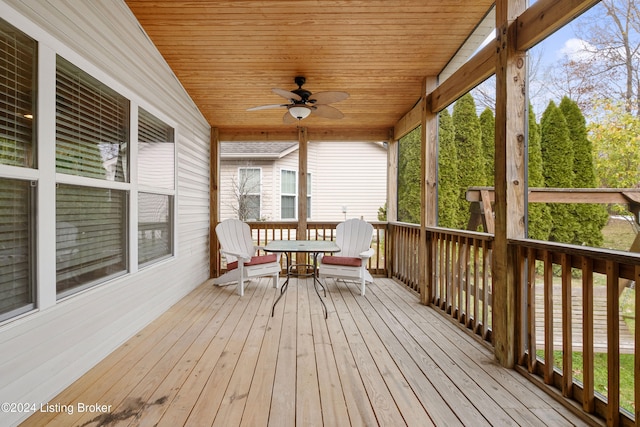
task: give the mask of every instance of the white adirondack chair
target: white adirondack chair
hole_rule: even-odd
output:
[[[320,278],[332,277],[336,278],[353,280],[360,283],[361,291],[361,295],[364,297],[366,282],[373,283],[373,279],[367,268],[368,259],[374,254],[374,250],[370,247],[373,236],[373,226],[364,220],[356,219],[350,219],[337,225],[336,230],[336,244],[342,250],[330,256],[323,256],[320,260],[318,270]]]
[[[238,282],[237,294],[243,297],[245,280],[255,277],[273,276],[273,287],[277,289],[281,269],[280,262],[280,254],[271,254],[256,256],[257,251],[262,248],[253,244],[250,228],[248,224],[236,219],[227,219],[218,224],[215,229],[221,247],[220,252],[227,262],[227,272],[214,279],[213,284],[220,285]]]

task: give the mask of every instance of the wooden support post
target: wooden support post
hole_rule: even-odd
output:
[[[421,147],[421,203],[420,240],[418,249],[419,269],[419,289],[422,304],[430,304],[432,296],[432,287],[430,269],[431,257],[429,251],[431,246],[427,240],[426,226],[433,226],[437,225],[437,133],[438,123],[437,114],[433,113],[427,102],[427,93],[435,89],[437,82],[437,77],[426,77],[423,82],[422,92]]]
[[[306,239],[307,229],[307,218],[308,214],[307,205],[307,181],[308,159],[308,136],[306,127],[299,127],[298,130],[299,147],[298,154],[299,154],[298,163],[298,220],[297,239]]]
[[[209,242],[210,260],[209,277],[211,278],[220,276],[220,264],[219,243],[215,232],[215,228],[219,221],[220,201],[219,170],[220,172],[219,161],[220,145],[218,128],[212,128],[210,135],[210,219]]]
[[[298,127],[298,134],[299,145],[298,154],[298,191],[297,216],[298,224],[296,238],[302,240],[307,239],[307,218],[308,214],[307,203],[307,182],[308,160],[308,135],[306,127]],[[308,264],[307,254],[295,253],[296,260],[295,264]]]
[[[496,119],[495,142],[495,229],[493,257],[493,305],[501,309],[493,311],[493,337],[496,358],[500,364],[506,367],[513,367],[515,362],[516,340],[517,299],[515,254],[510,252],[507,244],[508,238],[521,238],[525,236],[525,166],[524,162],[526,149],[525,139],[526,107],[526,59],[525,52],[516,50],[516,29],[515,20],[525,9],[525,0],[497,0],[496,5]]]
[[[387,203],[386,210],[388,223],[397,222],[397,190],[398,158],[398,140],[396,140],[391,132],[389,136],[389,143],[387,151]],[[393,277],[393,244],[394,240],[391,235],[389,227],[385,236],[385,265],[388,279]]]

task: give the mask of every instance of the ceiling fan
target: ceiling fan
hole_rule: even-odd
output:
[[[341,101],[348,98],[349,94],[345,92],[335,91],[329,91],[314,93],[302,88],[306,81],[306,78],[302,76],[296,76],[294,81],[298,88],[291,91],[275,88],[271,89],[274,93],[287,99],[290,103],[265,105],[250,108],[246,111],[252,111],[285,107],[287,110],[283,117],[283,122],[286,124],[294,123],[307,117],[311,114],[324,118],[335,119],[339,119],[344,117],[343,113],[329,104]]]

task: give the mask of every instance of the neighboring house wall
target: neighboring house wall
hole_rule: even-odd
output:
[[[238,185],[238,177],[239,169],[244,168],[256,168],[261,170],[261,193],[260,212],[261,218],[268,219],[272,219],[273,193],[274,178],[273,173],[273,161],[242,159],[244,160],[229,160],[221,163],[220,173],[221,199],[220,213],[221,219],[233,218],[237,218],[238,198],[235,193],[234,187]]]
[[[209,277],[209,175],[210,127],[145,34],[123,1],[52,1],[0,0],[0,17],[39,42],[39,92],[38,142],[43,150],[55,143],[55,61],[58,54],[129,99],[133,110],[138,106],[166,120],[176,130],[177,164],[175,255],[138,270],[135,261],[135,239],[130,237],[132,270],[126,274],[56,302],[55,247],[56,243],[55,192],[56,173],[52,162],[42,162],[32,175],[38,184],[38,200],[37,309],[0,324],[0,402],[33,403],[48,402],[66,387]],[[29,413],[2,413],[0,417],[2,425],[15,425]]]
[[[311,221],[338,221],[354,217],[363,218],[369,221],[377,221],[378,209],[384,206],[386,201],[386,178],[387,150],[382,144],[363,142],[310,142],[308,149],[308,162],[307,169],[311,176]],[[221,220],[236,217],[235,213],[230,207],[230,203],[237,203],[232,191],[232,180],[238,178],[238,167],[262,167],[262,219],[280,221],[281,217],[281,171],[286,170],[298,171],[298,150],[296,149],[280,158],[268,160],[252,159],[241,159],[221,160],[220,180],[221,184]]]
[[[362,218],[368,221],[378,221],[378,209],[384,206],[386,201],[387,157],[387,149],[380,143],[354,142],[350,143],[340,142],[323,142],[317,144],[320,149],[315,159],[317,163],[315,176],[313,182],[314,188],[313,192],[314,220],[325,221],[333,221],[351,218]],[[343,213],[342,207],[346,207],[347,212]]]

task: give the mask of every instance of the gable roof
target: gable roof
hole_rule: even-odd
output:
[[[298,142],[221,142],[220,149],[220,157],[227,160],[236,159],[262,159],[273,160],[281,158],[298,149]]]

